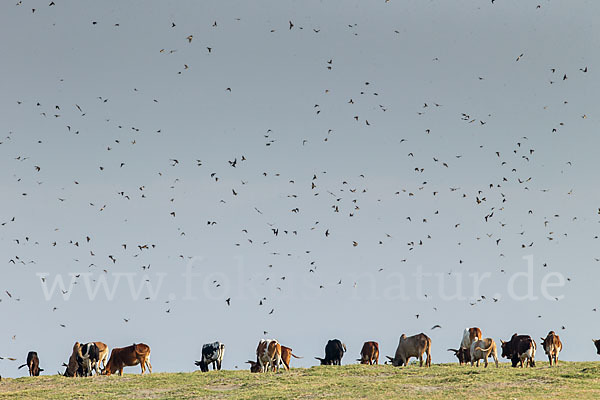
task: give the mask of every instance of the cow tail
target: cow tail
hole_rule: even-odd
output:
[[[347,352],[347,349],[345,344],[343,343],[342,342],[343,351],[346,352]]]
[[[426,364],[429,368],[431,365],[431,339],[429,338],[427,338],[427,342],[426,353],[427,355]]]

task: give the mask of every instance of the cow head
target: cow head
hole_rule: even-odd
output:
[[[206,372],[208,371],[208,367],[207,363],[203,360],[202,360],[194,362],[196,363],[194,364],[199,367],[202,372]]]
[[[597,350],[597,354],[599,354],[600,356],[600,339],[598,340],[593,339],[593,341]]]
[[[512,358],[512,347],[510,342],[506,342],[502,340],[501,339],[501,344],[502,352],[501,356],[508,359]]]
[[[454,349],[448,349],[448,351],[450,351],[454,352],[454,354],[458,359],[460,365],[467,363],[471,361],[470,352],[470,350],[466,348],[462,347],[458,350]]]
[[[320,365],[329,365],[332,363],[328,360],[323,358],[317,357],[314,358],[320,361]]]
[[[250,365],[250,371],[253,373],[257,373],[261,371],[261,368],[259,363],[254,361],[249,360],[245,363],[249,363]]]
[[[400,359],[393,358],[389,356],[386,356],[389,360],[393,366],[402,366],[404,364],[402,360]]]

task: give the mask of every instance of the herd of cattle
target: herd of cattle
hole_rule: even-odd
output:
[[[92,376],[93,371],[98,375],[123,374],[123,367],[141,365],[142,375],[146,370],[153,371],[150,362],[150,347],[142,343],[120,348],[113,348],[109,358],[108,346],[101,342],[93,342],[82,344],[75,342],[68,364],[63,364],[66,369],[62,375],[69,377]],[[461,365],[468,363],[479,366],[480,359],[488,367],[488,358],[492,357],[498,368],[498,359],[496,342],[491,338],[483,338],[480,328],[474,327],[464,330],[459,349],[447,349],[454,353]],[[291,348],[282,345],[275,339],[261,339],[256,350],[256,361],[248,360],[251,372],[278,371],[281,365],[289,371],[291,357],[302,358],[293,354]],[[425,365],[431,367],[431,339],[423,333],[408,337],[401,335],[394,357],[386,356],[393,366],[407,366],[411,357],[418,358],[420,366],[423,366],[423,357],[426,356]],[[535,367],[536,342],[528,335],[519,335],[515,333],[508,341],[501,341],[501,356],[512,361],[512,367]],[[195,362],[202,372],[208,372],[210,364],[216,370],[220,370],[225,350],[225,344],[218,342],[203,344],[201,360]],[[332,339],[325,345],[325,358],[315,357],[323,365],[340,365],[347,346],[338,339]],[[543,348],[549,360],[550,366],[557,364],[559,354],[562,349],[561,339],[551,330],[545,338],[541,338]],[[373,340],[364,343],[358,361],[362,364],[379,364],[379,344]],[[27,362],[18,368],[28,367],[30,376],[39,376],[40,371],[38,353],[31,351],[27,357]],[[600,354],[600,340],[593,340],[598,354]]]

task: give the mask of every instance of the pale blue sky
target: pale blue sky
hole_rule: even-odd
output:
[[[0,3],[0,35],[2,42],[0,117],[0,227],[1,302],[0,355],[24,359],[29,350],[38,351],[42,368],[53,374],[67,358],[74,341],[102,340],[112,348],[143,341],[151,346],[154,371],[190,371],[203,343],[219,340],[226,344],[224,368],[245,367],[264,331],[306,358],[292,361],[295,366],[314,366],[328,339],[339,338],[349,346],[343,363],[354,362],[365,340],[378,340],[383,354],[393,355],[400,335],[424,332],[433,339],[433,362],[454,361],[446,348],[458,346],[464,327],[478,326],[497,341],[517,332],[539,337],[554,329],[565,343],[562,360],[588,360],[597,358],[590,339],[600,337],[597,301],[599,194],[597,185],[599,32],[596,21],[600,5],[592,1],[344,1],[232,1],[74,2],[25,1]],[[531,254],[535,301],[517,301],[508,294],[512,275],[525,270]],[[79,275],[65,302],[58,289],[50,301],[45,298],[39,273],[51,284],[58,274],[68,286],[70,272]],[[102,291],[91,301],[84,280],[103,277],[117,289],[111,301]],[[548,273],[565,277],[565,286],[548,288],[552,299],[543,298],[539,288]],[[22,376],[17,363],[0,359],[0,376]],[[202,276],[191,281],[193,299],[186,299],[185,270],[192,256],[191,270]],[[158,293],[152,297],[145,287],[136,301],[126,279],[137,288],[148,279]],[[425,278],[420,295],[413,274],[418,270],[441,275]],[[483,277],[479,301],[475,301],[471,273]],[[454,291],[459,279],[466,300],[443,298]],[[514,287],[519,295],[527,289],[521,277]]]

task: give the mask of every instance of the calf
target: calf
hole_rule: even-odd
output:
[[[248,360],[247,363],[251,364],[250,372],[266,372],[269,370],[269,366],[272,366],[274,370],[279,370],[279,366],[281,362],[281,346],[277,340],[273,339],[261,339],[256,350],[257,360],[256,362]]]
[[[292,353],[292,349],[288,347],[282,345],[281,348],[281,362],[288,371],[290,369],[290,365],[291,357],[293,357],[299,359],[304,358],[295,355]]]
[[[423,333],[408,337],[404,334],[401,335],[397,349],[394,358],[387,356],[386,357],[391,361],[392,365],[397,366],[408,365],[409,359],[412,357],[418,357],[421,368],[423,365],[423,355],[425,352],[427,356],[426,361],[426,366],[431,367],[431,339]]]
[[[487,359],[491,356],[494,360],[497,368],[498,368],[498,364],[497,347],[495,341],[491,338],[486,338],[484,339],[475,341],[471,345],[470,351],[471,365],[472,367],[476,361],[479,367],[479,360],[483,358],[485,369],[488,365]]]
[[[536,348],[535,341],[528,335],[518,335],[515,333],[508,342],[502,341],[502,357],[509,359],[511,359],[513,368],[520,364],[521,368],[525,362],[525,366],[535,367],[535,360],[534,360]]]
[[[562,349],[562,344],[558,335],[556,335],[554,331],[550,331],[545,339],[541,338],[543,347],[545,352],[548,355],[550,367],[551,365],[552,367],[554,359],[554,365],[558,365],[557,364],[558,355]]]
[[[341,360],[344,354],[347,350],[344,343],[337,339],[332,339],[334,340],[329,340],[325,348],[325,358],[314,357],[320,361],[321,365],[341,365]]]
[[[218,369],[219,370],[221,369],[221,365],[224,355],[225,345],[219,342],[215,342],[202,345],[202,356],[200,361],[196,361],[195,364],[199,367],[202,372],[207,372],[209,369],[209,364],[212,364],[214,370]]]
[[[377,342],[373,341],[369,341],[364,343],[360,353],[361,357],[358,361],[362,364],[370,364],[368,365],[378,364],[379,350],[379,346]]]
[[[122,376],[124,367],[129,366],[141,365],[141,374],[145,374],[146,366],[151,374],[152,372],[152,366],[150,362],[150,353],[151,351],[149,346],[143,343],[135,344],[122,348],[113,348],[107,365],[103,372],[103,375],[110,375],[118,372]]]
[[[30,351],[28,354],[27,359],[27,363],[22,365],[17,368],[20,369],[26,366],[28,367],[30,376],[39,376],[40,372],[44,370],[39,368],[39,359],[37,353],[38,352]]]

